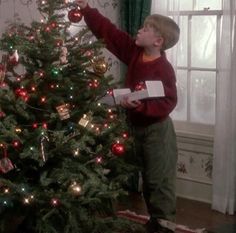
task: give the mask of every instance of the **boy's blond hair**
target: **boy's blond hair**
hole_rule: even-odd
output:
[[[162,36],[164,40],[161,50],[165,50],[170,48],[172,47],[178,42],[179,38],[180,31],[179,27],[175,22],[175,21],[170,18],[169,17],[157,14],[154,14],[147,17],[144,22],[144,26],[148,26],[147,25],[154,28],[154,30],[160,34],[160,36]]]

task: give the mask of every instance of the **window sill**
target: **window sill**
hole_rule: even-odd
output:
[[[192,123],[183,122],[177,121],[173,121],[174,123],[174,125],[177,135],[184,137],[187,137],[195,139],[203,139],[213,141],[214,135],[214,125],[208,125]]]

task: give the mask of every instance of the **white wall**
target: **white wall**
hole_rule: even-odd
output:
[[[8,23],[20,22],[21,21],[28,25],[34,20],[35,20],[41,17],[40,16],[37,10],[36,1],[9,0],[5,1],[0,1],[0,32],[1,34],[5,30]],[[28,2],[27,4],[24,2]]]
[[[212,171],[213,145],[213,137],[207,136],[189,134],[177,131],[178,152],[177,175],[177,195],[183,197],[200,201],[211,203],[212,193],[212,179],[211,175]]]

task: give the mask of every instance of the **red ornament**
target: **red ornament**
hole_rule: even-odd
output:
[[[28,101],[29,97],[29,95],[26,89],[22,88],[19,88],[15,90],[15,92],[16,96],[20,97],[22,99],[26,102]]]
[[[68,19],[73,23],[77,23],[81,21],[82,17],[81,11],[78,9],[77,8],[70,10],[68,13]]]
[[[14,166],[9,158],[5,157],[1,159],[0,160],[0,173],[7,173],[15,168],[14,167]]]
[[[124,154],[125,152],[125,148],[124,144],[120,143],[113,143],[111,147],[111,150],[114,155],[120,156]]]
[[[138,91],[146,89],[146,86],[144,82],[139,82],[135,87],[135,91]]]

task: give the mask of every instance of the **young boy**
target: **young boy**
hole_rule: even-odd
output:
[[[176,212],[175,193],[176,166],[177,158],[177,154],[176,137],[171,119],[169,115],[176,105],[177,101],[176,80],[174,71],[170,63],[168,62],[164,51],[170,48],[176,44],[179,38],[179,28],[173,20],[167,17],[155,14],[147,17],[142,28],[138,32],[136,39],[131,38],[128,34],[120,30],[95,9],[91,8],[88,4],[88,0],[76,0],[76,2],[81,9],[85,22],[97,38],[103,39],[108,49],[128,66],[125,85],[132,90],[136,90],[142,86],[146,80],[159,80],[163,83],[165,95],[164,97],[133,101],[126,98],[121,101],[121,106],[127,109],[127,117],[131,125],[135,143],[136,158],[142,168],[143,188],[144,197],[150,218],[146,225],[146,232],[153,233],[173,232],[171,230],[162,227],[159,223],[159,219],[174,221]]]

